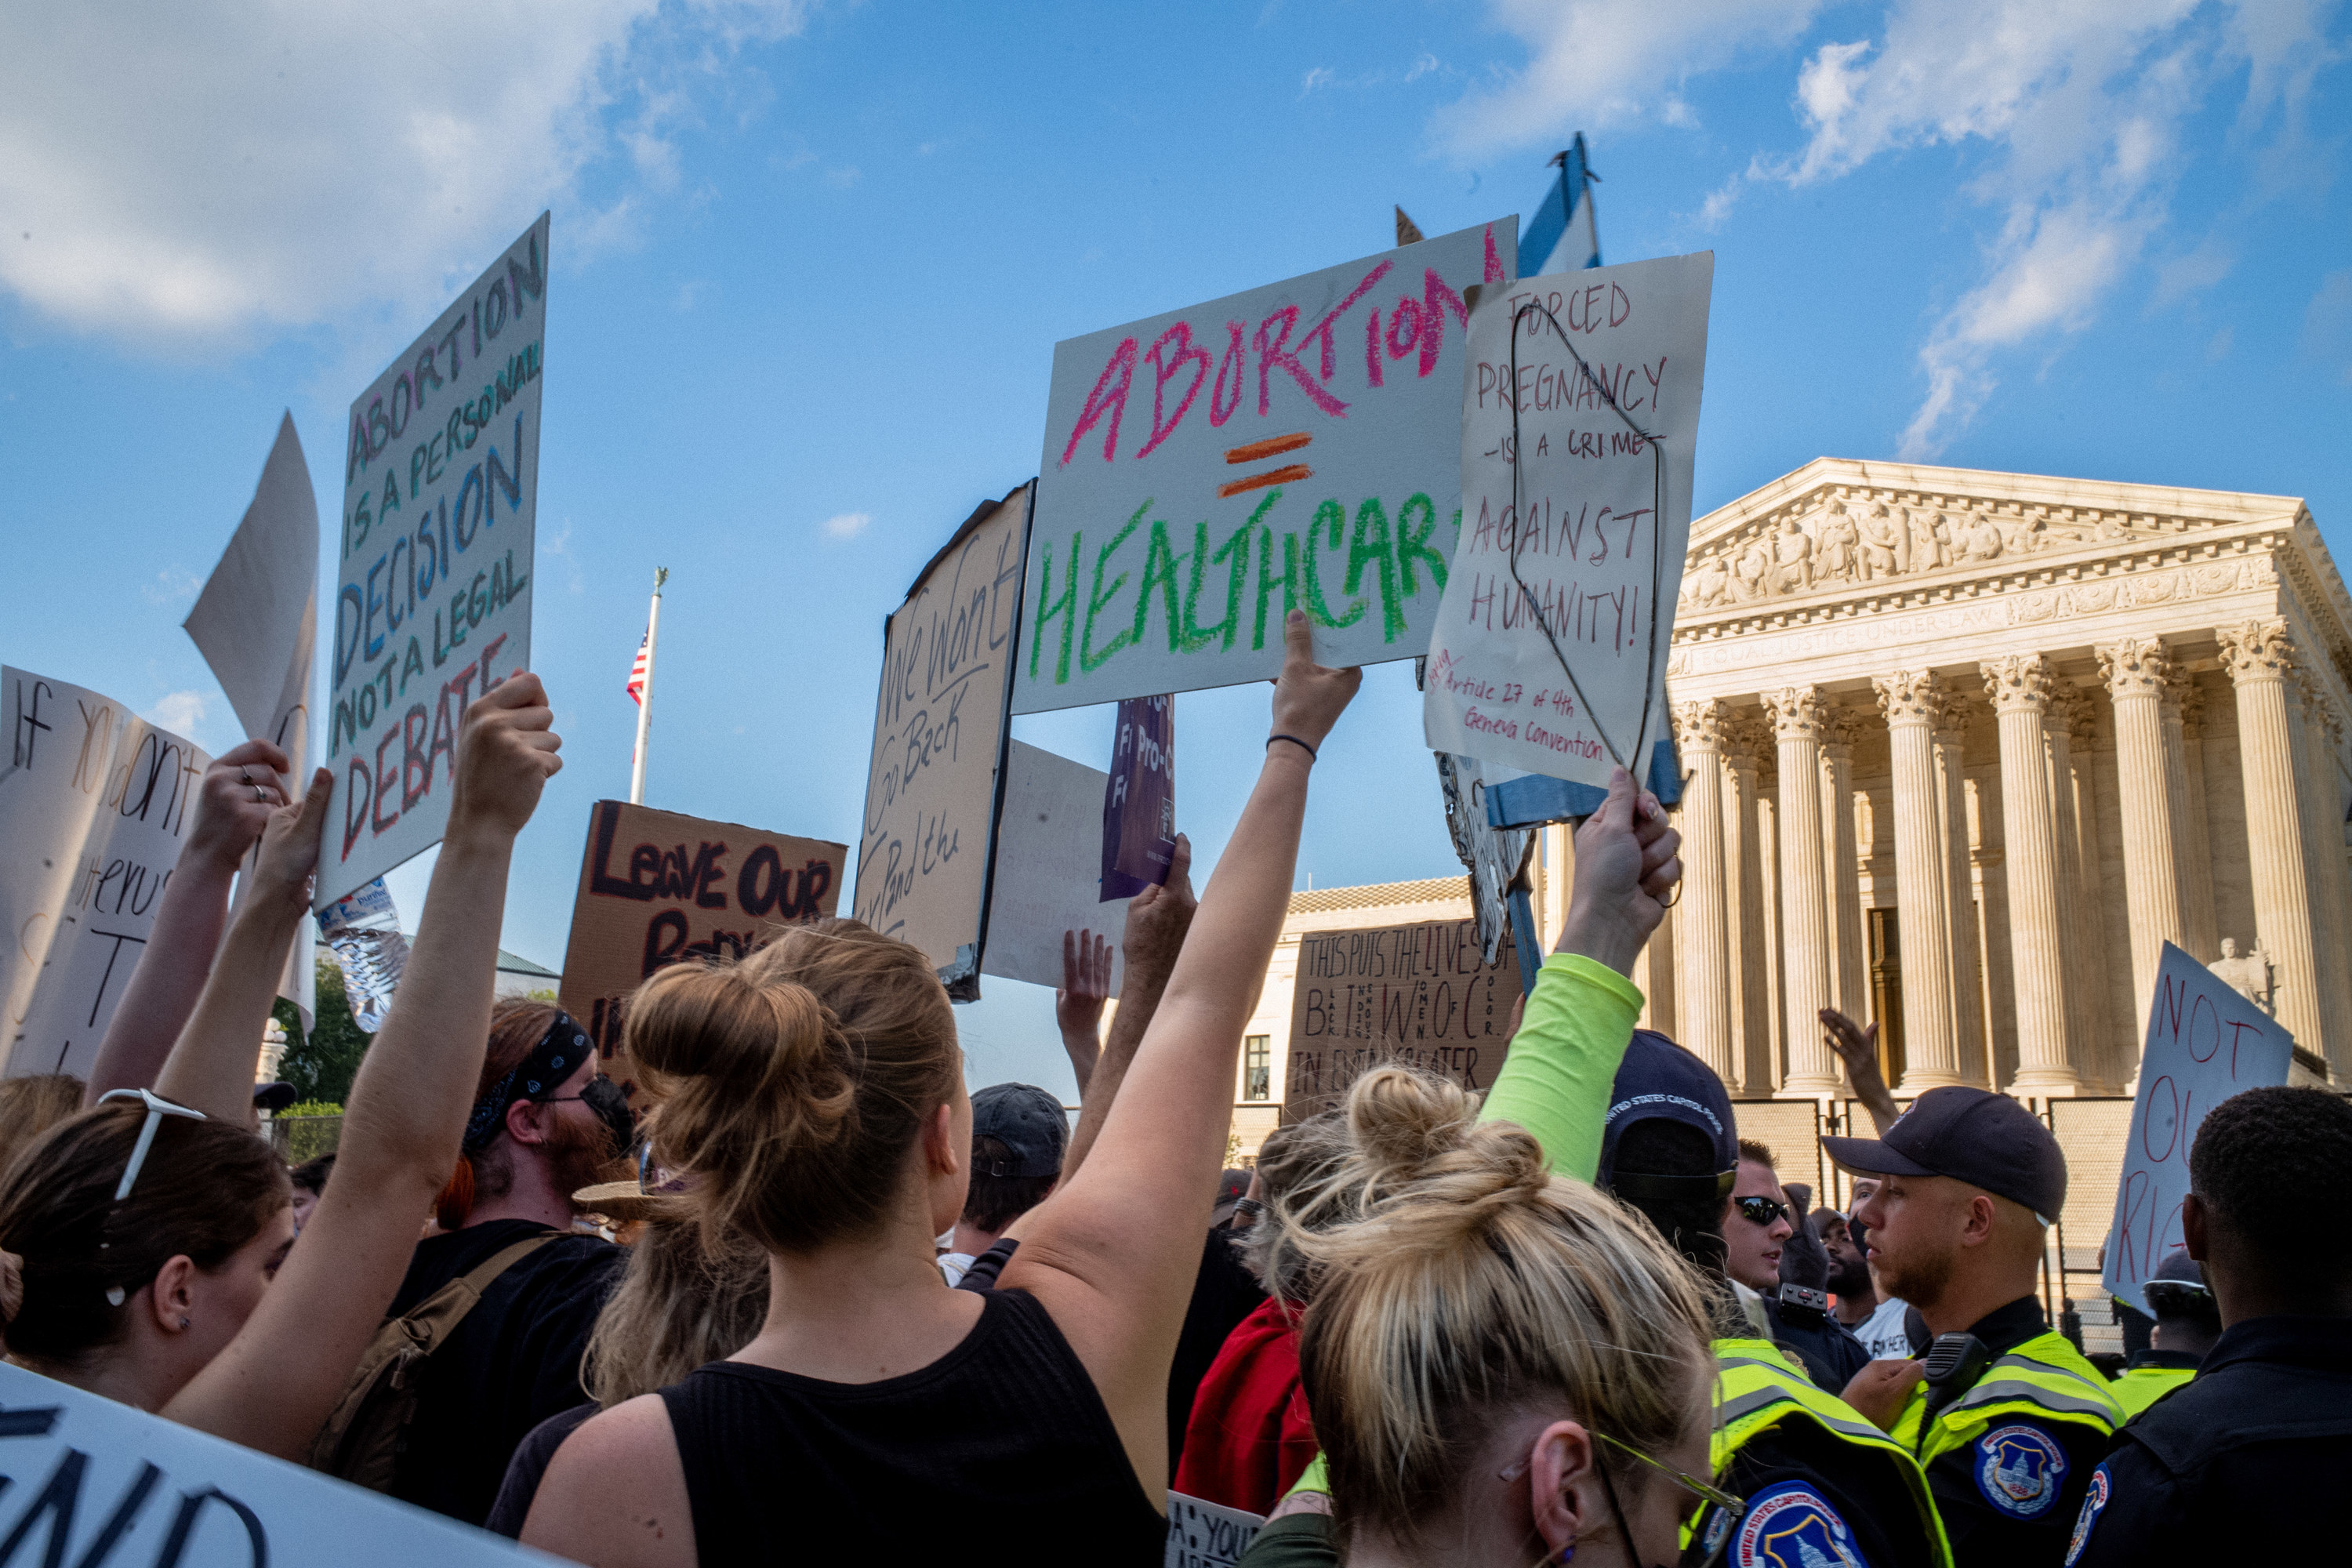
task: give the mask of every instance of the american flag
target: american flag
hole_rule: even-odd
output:
[[[648,632],[646,638],[641,639],[640,647],[635,655],[626,688],[627,694],[642,706],[647,671]]]

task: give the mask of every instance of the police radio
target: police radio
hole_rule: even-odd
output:
[[[1921,1426],[1922,1442],[1927,1430],[1939,1413],[1974,1385],[1992,1359],[1990,1352],[1979,1340],[1965,1331],[1943,1333],[1935,1339],[1924,1361],[1924,1376],[1927,1390]]]

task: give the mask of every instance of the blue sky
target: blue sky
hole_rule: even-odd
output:
[[[385,8],[15,7],[0,17],[0,530],[13,566],[0,658],[106,690],[218,750],[238,739],[226,701],[179,624],[248,500],[282,408],[291,408],[330,517],[347,402],[540,209],[554,209],[535,636],[569,763],[520,847],[505,945],[559,965],[590,801],[625,793],[634,709],[622,691],[654,565],[669,565],[650,803],[849,842],[855,836],[885,614],[960,518],[1035,472],[1055,341],[1384,248],[1398,202],[1432,235],[1532,206],[1570,133],[1589,134],[1608,260],[1712,248],[1718,256],[1696,494],[1712,508],[1823,453],[2306,496],[2339,559],[2352,544],[2352,199],[2334,176],[2347,148],[2347,16],[2325,1],[2031,0],[1985,5],[1490,0],[1272,0],[1188,6],[601,1],[526,10],[423,0]],[[1409,672],[1376,668],[1320,770],[1300,873],[1324,885],[1453,872]],[[1223,843],[1255,762],[1263,688],[1179,700],[1180,816],[1207,859]],[[1067,1090],[1041,991],[994,981],[966,1021],[976,1081],[1022,1075]],[[1020,736],[1099,765],[1109,749],[1106,710],[1019,721]],[[412,919],[423,889],[415,870],[394,882]]]

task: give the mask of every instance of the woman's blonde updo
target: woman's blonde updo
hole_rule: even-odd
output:
[[[707,1234],[739,1232],[772,1252],[801,1252],[877,1226],[891,1204],[921,1121],[955,1094],[962,1072],[950,1004],[926,954],[855,921],[827,919],[791,928],[740,961],[670,966],[646,982],[627,1007],[625,1043],[656,1108],[652,1123],[656,1155],[668,1169],[693,1173]]]
[[[1345,1103],[1353,1152],[1324,1190],[1322,1204],[1353,1205],[1355,1216],[1328,1228],[1286,1225],[1285,1243],[1313,1267],[1317,1281],[1301,1335],[1301,1373],[1343,1526],[1407,1542],[1449,1509],[1498,1417],[1535,1402],[1650,1454],[1675,1446],[1706,1410],[1700,1382],[1709,1365],[1707,1302],[1700,1279],[1640,1219],[1587,1184],[1550,1175],[1535,1138],[1513,1123],[1475,1121],[1476,1100],[1452,1083],[1402,1068],[1383,1068],[1359,1079]],[[1600,1447],[1601,1461],[1622,1469],[1612,1449]]]

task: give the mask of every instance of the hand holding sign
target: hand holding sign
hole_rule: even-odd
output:
[[[333,779],[332,771],[322,767],[313,772],[309,789],[300,799],[271,809],[261,837],[259,855],[251,872],[255,896],[287,899],[307,904],[311,878],[316,868]]]
[[[205,773],[198,795],[189,842],[182,856],[204,858],[233,875],[269,822],[273,812],[286,798],[281,782],[292,765],[283,750],[266,741],[251,740],[215,758]]]
[[[1122,954],[1129,972],[1162,982],[1171,970],[1199,905],[1188,877],[1192,853],[1188,835],[1177,834],[1165,883],[1146,888],[1130,900],[1121,943]]]
[[[1311,624],[1305,611],[1292,610],[1286,618],[1286,660],[1276,684],[1272,708],[1272,733],[1303,742],[1309,747],[1318,749],[1361,685],[1361,669],[1353,666],[1336,669],[1315,662]]]
[[[511,840],[534,813],[545,782],[562,768],[561,738],[551,731],[552,714],[540,678],[526,671],[501,679],[467,709],[460,736],[447,837],[453,838],[468,830]]]
[[[1662,919],[1682,875],[1679,832],[1667,826],[1665,814],[1648,792],[1637,792],[1625,769],[1613,769],[1605,803],[1576,833],[1575,874],[1569,910],[1556,952],[1581,953],[1625,974]]]

